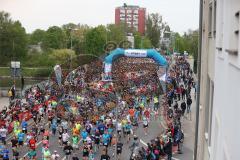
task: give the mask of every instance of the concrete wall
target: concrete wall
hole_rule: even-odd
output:
[[[213,137],[210,160],[239,160],[240,156],[239,152],[240,140],[239,138],[240,132],[239,122],[240,104],[240,51],[239,34],[236,34],[235,31],[240,29],[240,21],[239,16],[235,16],[236,13],[240,11],[240,0],[219,0],[220,6],[218,12],[218,26],[219,30],[217,33],[217,39],[220,39],[217,44],[223,50],[216,50],[215,77],[215,88],[213,113],[212,122],[212,133],[211,137]],[[237,51],[238,56],[226,51],[229,50],[233,50]]]
[[[240,10],[240,0],[204,0],[203,27],[202,54],[201,65],[202,65],[201,82],[200,105],[200,115],[198,145],[198,155],[197,159],[202,160],[239,160],[240,156],[239,151],[240,141],[239,137],[240,133],[240,128],[238,124],[240,109],[240,42],[239,37],[240,33],[236,34],[236,31],[240,29],[240,21],[239,17],[236,13]],[[216,38],[214,34],[215,27],[209,28],[210,11],[209,7],[212,6],[212,23],[214,26],[214,18],[215,2],[216,4]],[[208,33],[212,31],[212,37]]]

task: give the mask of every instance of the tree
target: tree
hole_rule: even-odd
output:
[[[22,27],[21,23],[18,21],[14,21],[10,18],[10,14],[3,11],[1,11],[0,14],[0,54],[1,64],[4,63],[5,63],[10,60],[10,58],[17,58],[23,57],[26,55],[27,51],[27,35],[24,27]]]
[[[35,45],[41,42],[43,42],[46,36],[46,32],[45,31],[40,29],[36,29],[31,35],[30,33],[30,37],[29,44],[35,44]]]
[[[140,36],[142,35],[138,32],[135,32],[134,35],[134,47],[137,49],[141,49],[139,48],[145,49],[152,48],[152,46],[151,42],[148,37],[144,36]]]
[[[174,43],[175,47],[174,45],[174,50],[179,53],[184,53],[182,52],[186,51],[187,44],[186,44],[184,39],[180,34],[176,33],[175,36],[175,45]]]
[[[74,51],[69,49],[55,49],[55,51],[54,49],[50,55],[49,54],[49,59],[57,64],[64,64],[68,65],[71,58],[73,59],[76,58],[76,55]]]
[[[65,34],[66,38],[66,48],[73,49],[70,47],[73,47],[77,42],[75,41],[77,41],[75,37],[74,36],[73,32],[77,29],[77,25],[73,23],[67,23],[69,24],[64,24],[62,27],[62,29]]]
[[[141,48],[147,49],[152,48],[152,46],[151,42],[147,37],[143,37],[142,42],[142,47]]]
[[[85,38],[85,44],[86,50],[88,54],[93,54],[99,56],[103,53],[103,49],[106,42],[106,28],[103,26],[100,26],[96,27],[88,31]]]
[[[73,31],[73,37],[72,35],[73,41],[72,40],[73,49],[75,50],[76,54],[82,54],[86,53],[85,38],[84,38],[89,30],[90,30],[90,27],[87,25],[78,25],[78,27],[74,30]]]
[[[134,48],[139,49],[143,46],[141,46],[142,38],[142,37],[140,33],[139,32],[135,32],[134,35]]]
[[[112,41],[118,44],[123,41],[127,40],[127,39],[125,35],[124,25],[122,24],[117,25],[113,24],[108,24],[107,27],[107,41]]]
[[[66,36],[62,29],[61,28],[56,26],[52,26],[51,28],[50,26],[46,32],[46,35],[43,43],[43,47],[49,49],[47,48],[55,49],[59,49],[66,48]]]
[[[85,43],[84,38],[86,34],[90,29],[91,28],[87,25],[83,25],[71,23],[69,23],[64,25],[63,24],[62,28],[65,33],[66,37],[67,48],[71,49],[71,45],[72,47],[72,49],[78,54],[82,53],[82,54],[86,52],[85,49]]]
[[[185,50],[188,53],[193,56],[194,60],[194,71],[196,74],[197,70],[198,46],[198,41],[199,31],[197,30],[191,31],[193,30],[188,30],[188,32],[185,32],[184,35],[181,36],[180,34],[176,33],[174,35],[175,43],[171,45],[175,50],[175,51],[183,54]]]
[[[160,41],[161,33],[163,32],[165,25],[162,20],[162,16],[161,16],[157,13],[152,14],[148,15],[148,17],[146,23],[146,35],[149,39],[150,40],[152,45],[154,46],[152,47],[159,48],[160,46]]]

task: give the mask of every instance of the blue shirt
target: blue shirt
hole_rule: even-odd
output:
[[[22,121],[21,125],[23,129],[24,128],[27,128],[28,124],[26,121]]]
[[[24,141],[24,138],[25,134],[23,133],[19,133],[18,136],[18,141],[20,142]]]
[[[101,124],[98,125],[98,130],[102,132],[103,131],[105,130],[105,125],[101,123]]]
[[[126,128],[127,131],[130,131],[132,127],[131,126],[130,124],[126,124],[125,128]]]
[[[51,126],[52,129],[56,129],[57,128],[57,124],[56,123],[52,123]]]
[[[108,128],[108,133],[111,134],[112,134],[113,130],[112,128]]]
[[[3,158],[9,158],[9,150],[7,149],[3,149],[2,152]]]
[[[102,135],[103,141],[104,144],[108,144],[109,142],[110,137],[109,134],[104,134]]]
[[[83,131],[82,130],[81,135],[84,141],[87,137],[88,135],[89,134],[85,131]]]

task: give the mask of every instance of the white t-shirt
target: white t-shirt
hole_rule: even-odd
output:
[[[122,124],[119,122],[117,125],[117,130],[120,130],[118,131],[122,130]]]
[[[146,125],[144,126],[148,125],[148,123],[147,119],[144,119],[143,121],[143,125]]]
[[[68,133],[64,133],[63,132],[62,137],[63,142],[67,142],[70,136],[69,137]]]
[[[0,131],[0,136],[2,137],[6,137],[7,131],[7,129],[5,128],[1,128]]]
[[[60,159],[60,158],[59,154],[55,154],[55,153],[51,156],[52,160],[56,160]]]

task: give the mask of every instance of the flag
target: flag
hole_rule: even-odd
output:
[[[62,78],[62,71],[60,65],[56,65],[54,68],[56,79],[57,82],[59,86],[61,86]]]

